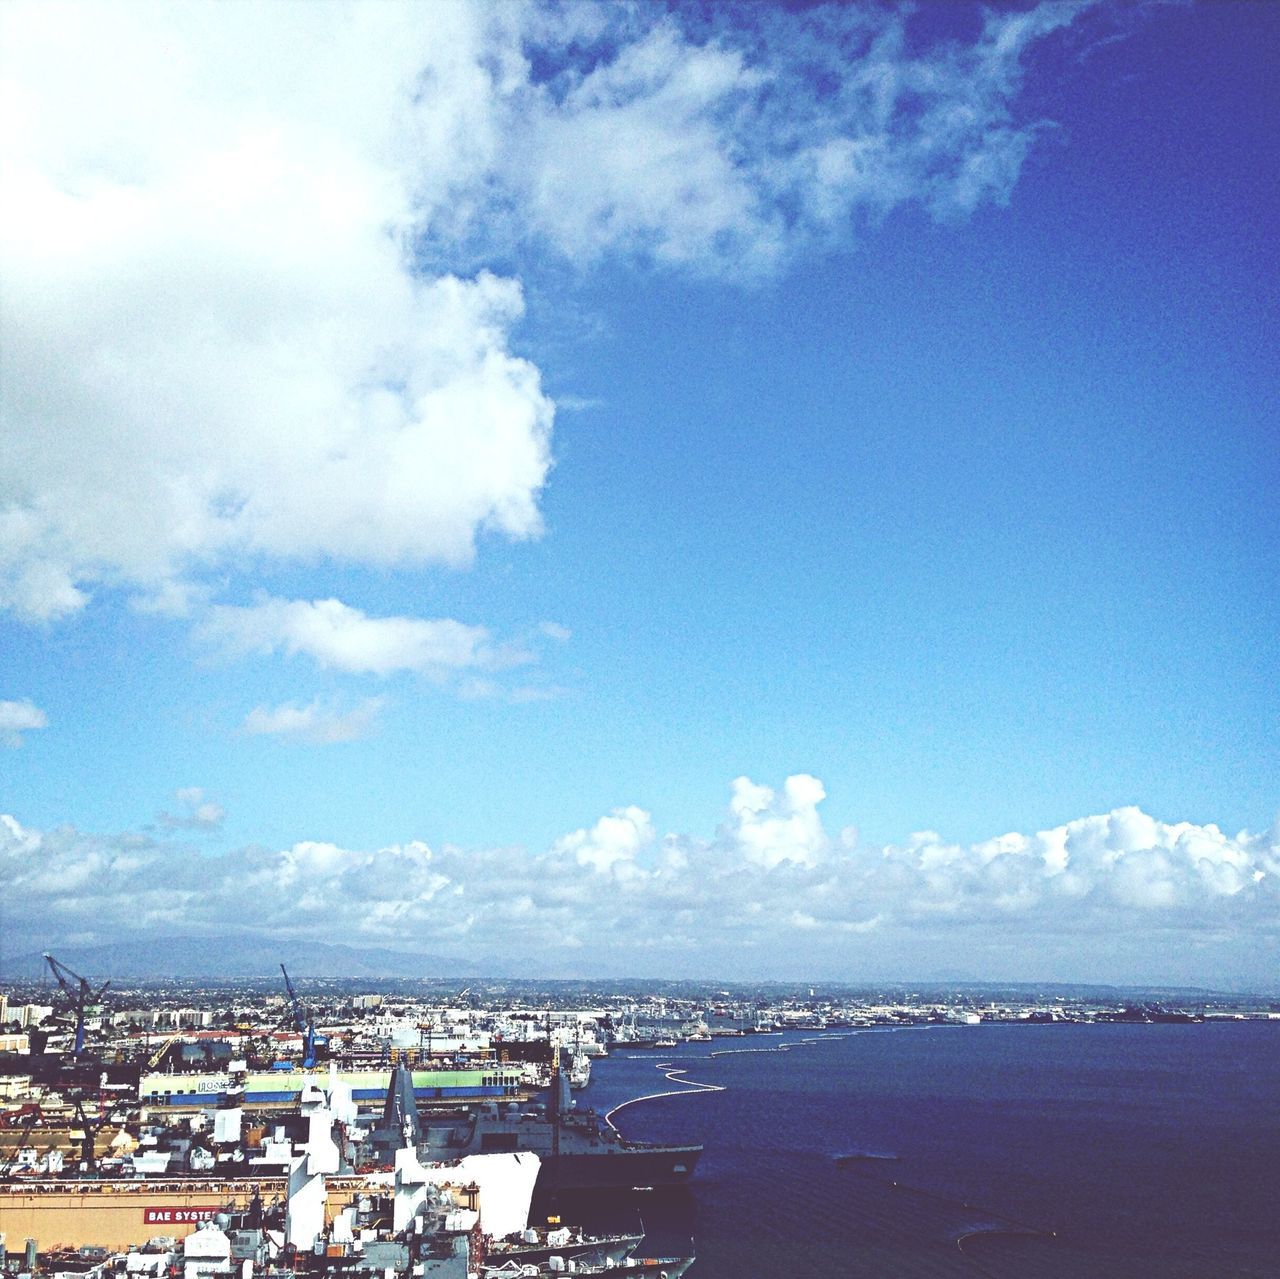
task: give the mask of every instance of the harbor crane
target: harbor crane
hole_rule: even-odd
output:
[[[83,1170],[92,1174],[97,1169],[97,1134],[108,1122],[108,1112],[104,1109],[100,1109],[100,1113],[91,1120],[86,1112],[82,1098],[76,1097],[74,1101],[76,1115],[80,1133],[78,1140],[81,1148],[81,1166]]]
[[[280,964],[292,1010],[294,1023],[297,1030],[303,1037],[304,1045],[302,1066],[307,1069],[315,1067],[317,1059],[317,1049],[328,1047],[328,1036],[316,1035],[313,1017],[308,1013],[304,1018],[303,1007],[284,964]]]
[[[180,1029],[163,1040],[160,1046],[149,1058],[146,1065],[147,1070],[155,1071],[172,1046],[182,1037],[183,1031]]]
[[[23,1147],[29,1142],[32,1130],[44,1120],[43,1112],[38,1105],[30,1105],[17,1112],[11,1112],[6,1118],[5,1127],[20,1128],[7,1155],[0,1151],[0,1178],[8,1177],[21,1163]]]
[[[85,1039],[85,1017],[87,1008],[98,1003],[110,985],[108,981],[95,991],[89,981],[60,963],[50,953],[44,953],[43,957],[62,990],[70,1001],[76,1017],[74,1056],[79,1058],[83,1051]]]

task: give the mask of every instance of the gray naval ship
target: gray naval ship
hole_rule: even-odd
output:
[[[699,1145],[667,1145],[628,1140],[591,1111],[555,1115],[543,1110],[526,1110],[514,1104],[486,1103],[460,1126],[427,1128],[424,1158],[444,1162],[473,1154],[532,1150],[542,1159],[539,1190],[649,1189],[685,1184],[692,1176],[703,1148]]]
[[[583,1191],[614,1189],[654,1189],[682,1185],[691,1179],[703,1149],[702,1145],[658,1144],[629,1140],[593,1111],[576,1111],[570,1101],[567,1075],[553,1067],[549,1104],[533,1107],[498,1102],[482,1104],[461,1121],[423,1127],[417,1113],[408,1072],[398,1065],[390,1083],[384,1117],[372,1135],[376,1144],[384,1136],[389,1145],[403,1145],[406,1132],[425,1162],[449,1162],[473,1154],[531,1151],[543,1162],[538,1182],[538,1192]]]
[[[577,1228],[561,1227],[553,1229],[528,1229],[514,1236],[492,1243],[484,1258],[483,1279],[503,1279],[508,1276],[559,1275],[567,1273],[579,1275],[608,1275],[612,1279],[679,1279],[693,1262],[694,1256],[639,1257],[634,1255],[642,1241],[640,1234],[592,1236]]]
[[[670,1257],[642,1258],[628,1257],[618,1264],[596,1263],[580,1265],[557,1258],[544,1265],[518,1267],[508,1264],[492,1268],[487,1265],[479,1272],[483,1279],[515,1279],[524,1275],[530,1279],[571,1274],[579,1276],[606,1276],[610,1279],[680,1279],[693,1263],[695,1257]]]
[[[579,1227],[562,1225],[543,1228],[529,1227],[508,1237],[493,1241],[485,1256],[486,1265],[494,1269],[510,1264],[515,1266],[551,1264],[553,1256],[575,1261],[575,1268],[586,1266],[603,1266],[614,1269],[634,1253],[644,1238],[640,1233],[624,1234],[590,1235]]]

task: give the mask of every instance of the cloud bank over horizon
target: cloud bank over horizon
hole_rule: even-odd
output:
[[[44,832],[25,828],[13,816],[0,817],[0,861],[14,918],[40,919],[45,929],[30,942],[94,943],[119,935],[250,931],[290,940],[334,940],[336,921],[346,942],[471,957],[516,954],[553,971],[586,975],[851,976],[930,961],[1004,968],[977,975],[1042,978],[1044,964],[1057,962],[1062,979],[1122,980],[1107,964],[1129,964],[1133,980],[1215,981],[1227,949],[1229,970],[1264,980],[1280,940],[1280,820],[1267,832],[1226,834],[1213,824],[1165,823],[1130,805],[1031,834],[1012,833],[964,846],[924,830],[895,845],[865,846],[852,829],[828,832],[818,811],[825,793],[818,779],[800,773],[776,789],[737,778],[725,819],[712,838],[659,833],[650,814],[636,805],[619,808],[537,852],[518,847],[470,849],[413,840],[376,849],[352,849],[313,839],[274,849],[251,845],[213,856],[144,831],[104,837],[66,826]],[[193,786],[177,793],[190,816],[162,820],[167,828],[205,829],[224,821],[222,809]],[[1183,955],[1142,960],[1171,930],[1183,938]],[[1036,944],[1030,971],[1019,948],[1033,936]]]
[[[0,455],[0,606],[32,622],[71,617],[103,590],[121,591],[143,610],[200,615],[210,595],[253,585],[274,565],[466,568],[485,537],[522,541],[542,534],[541,495],[551,470],[554,409],[537,366],[516,351],[526,288],[521,274],[548,260],[580,270],[605,257],[736,281],[771,274],[812,249],[846,242],[894,208],[912,205],[943,221],[1007,199],[1043,122],[1016,113],[1025,57],[1088,6],[1047,2],[1025,12],[990,13],[969,38],[913,47],[906,12],[833,6],[788,13],[517,3],[499,5],[109,6],[6,5],[2,162],[7,198],[1,211],[6,447]]]

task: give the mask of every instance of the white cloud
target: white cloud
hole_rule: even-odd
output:
[[[968,917],[995,909],[1042,916],[1055,928],[1113,912],[1137,912],[1138,917],[1181,912],[1192,917],[1235,899],[1256,901],[1255,894],[1273,895],[1280,886],[1275,835],[1226,837],[1215,825],[1164,824],[1132,806],[1081,819],[1029,836],[1014,833],[971,846],[947,845],[930,831],[912,838],[905,846],[884,849],[887,883],[904,874],[917,894],[899,905],[920,914],[938,912]]]
[[[473,668],[495,669],[532,661],[531,655],[512,645],[496,645],[488,629],[448,619],[427,620],[402,617],[372,617],[337,600],[293,601],[263,596],[251,606],[216,606],[210,609],[197,627],[198,636],[234,655],[281,652],[309,656],[322,668],[360,674],[389,675],[403,670],[437,677]]]
[[[338,919],[371,941],[394,942],[411,932],[467,956],[525,952],[546,963],[580,951],[583,968],[733,975],[756,956],[775,974],[842,970],[849,958],[897,954],[908,976],[927,944],[950,965],[969,965],[980,946],[1014,948],[1032,965],[1037,955],[1053,954],[1057,976],[1069,979],[1103,950],[1126,947],[1130,963],[1191,964],[1194,954],[1229,937],[1240,967],[1263,971],[1280,940],[1280,829],[1227,836],[1214,825],[1161,822],[1132,807],[1083,818],[1032,835],[1012,833],[971,845],[949,844],[930,833],[879,849],[822,839],[807,820],[822,787],[815,779],[798,774],[776,792],[741,779],[734,784],[728,821],[710,841],[686,833],[657,838],[650,813],[626,806],[554,842],[548,849],[431,847],[416,841],[374,849],[346,848],[319,840],[276,849],[249,847],[208,859],[137,835],[101,837],[62,827],[46,832],[25,829],[13,818],[0,819],[0,869],[16,911],[47,921],[48,930],[109,935],[154,921],[165,928],[217,929],[232,924],[323,940]],[[759,823],[788,820],[804,813],[803,847],[823,849],[810,863],[775,855],[784,837],[759,840]],[[1212,985],[1214,972],[1190,974]]]
[[[585,32],[581,13],[543,22],[532,43],[559,69],[542,82],[505,85],[506,128],[491,163],[519,220],[576,262],[622,252],[711,274],[763,271],[816,244],[844,240],[860,225],[903,203],[918,202],[940,219],[966,215],[982,203],[1006,201],[1040,125],[1014,119],[1024,54],[1038,41],[1072,22],[1088,5],[1045,3],[1025,13],[990,13],[976,40],[910,50],[908,11],[832,5],[791,14],[764,5],[723,9],[704,27],[693,8],[605,9]]]
[[[29,700],[0,700],[0,743],[15,748],[21,746],[23,732],[46,728],[48,723],[46,713],[36,706]]]
[[[362,739],[370,735],[386,702],[383,697],[372,697],[347,710],[340,710],[317,699],[306,705],[288,703],[273,707],[256,707],[249,712],[242,725],[242,731],[250,735],[261,735],[291,738],[312,744],[326,745]]]
[[[0,7],[4,43],[2,166],[4,448],[0,452],[0,603],[31,619],[74,614],[101,585],[122,586],[153,611],[184,613],[199,587],[278,564],[467,565],[481,536],[537,537],[554,414],[536,368],[511,350],[524,299],[520,281],[475,269],[500,253],[531,265],[542,248],[578,264],[620,254],[703,273],[756,274],[908,201],[946,218],[1008,196],[1038,125],[1014,114],[1025,52],[1078,12],[1072,4],[990,15],[978,39],[913,51],[902,12],[841,5],[790,13],[758,5],[721,9],[706,23],[698,8],[452,4],[211,5],[14,3]]]
[[[757,785],[743,776],[734,781],[731,805],[732,821],[726,830],[727,838],[740,849],[747,860],[765,867],[772,867],[787,861],[804,866],[812,866],[824,856],[830,845],[816,808],[826,796],[821,782],[809,775],[799,774],[787,779],[781,797],[768,787]]]
[[[5,444],[0,472],[0,557],[9,605],[32,618],[72,612],[95,583],[121,583],[164,598],[167,581],[217,565],[251,571],[259,560],[323,560],[390,565],[468,562],[482,531],[523,539],[540,532],[537,496],[548,471],[552,405],[541,393],[537,369],[508,351],[508,332],[523,311],[520,284],[483,272],[469,279],[415,273],[409,238],[418,194],[409,123],[413,78],[441,58],[474,65],[465,52],[480,16],[449,5],[426,23],[416,6],[37,5],[4,6],[6,128],[1,136],[6,196],[3,207]]]
[[[638,807],[628,806],[600,819],[590,830],[581,829],[560,839],[553,847],[552,853],[570,857],[578,864],[599,872],[617,871],[631,865],[639,852],[652,843],[654,836],[650,815]]]
[[[186,787],[176,790],[174,795],[179,811],[175,813],[167,811],[160,812],[158,820],[167,829],[185,829],[209,831],[219,829],[226,816],[225,809],[217,803],[207,798],[201,787]]]

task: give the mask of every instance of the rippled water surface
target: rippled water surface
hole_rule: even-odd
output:
[[[707,1148],[688,1192],[635,1195],[629,1203],[573,1201],[559,1205],[567,1218],[629,1226],[642,1213],[650,1251],[680,1252],[694,1236],[698,1258],[692,1279],[825,1279],[829,1276],[994,1276],[1000,1279],[1136,1279],[1147,1276],[1193,1279],[1280,1276],[1280,1022],[1189,1025],[995,1025],[749,1038],[623,1054],[596,1063],[591,1086],[579,1102],[601,1109],[693,1079],[723,1088],[632,1105],[615,1115],[622,1132],[646,1140],[700,1141]],[[688,1072],[670,1083],[661,1062]]]

